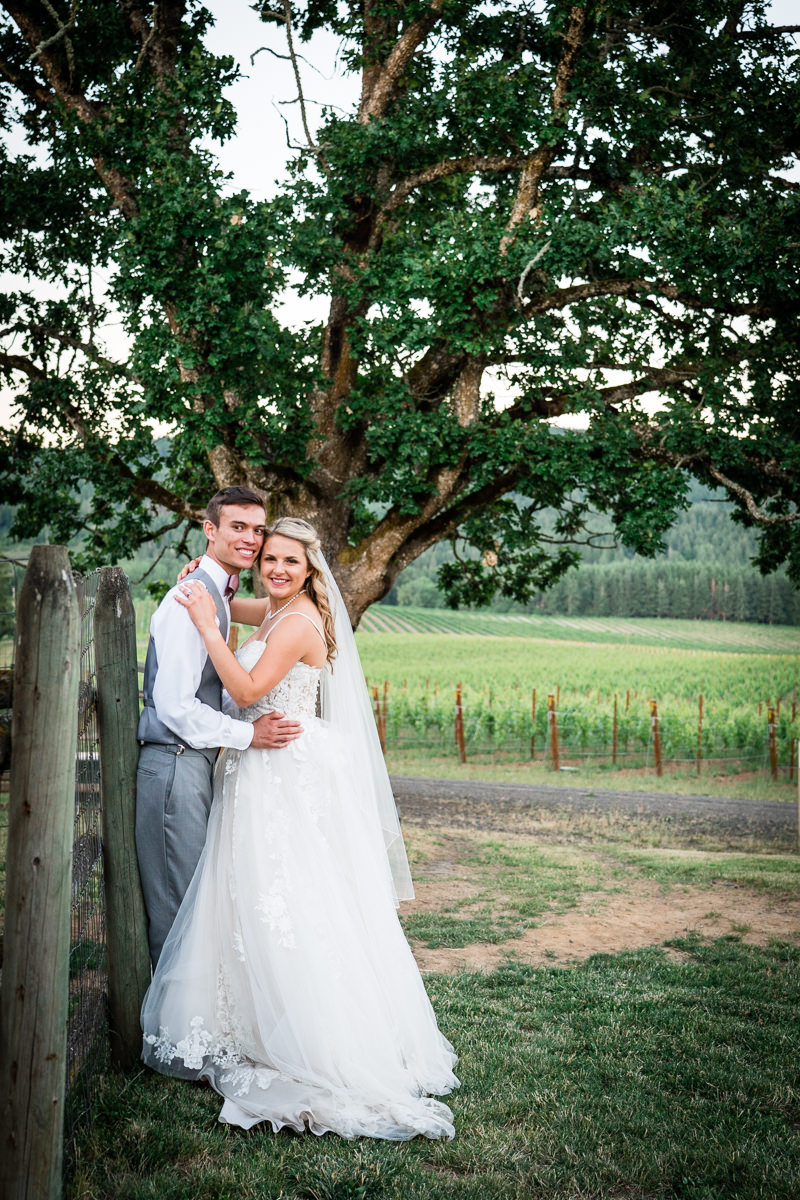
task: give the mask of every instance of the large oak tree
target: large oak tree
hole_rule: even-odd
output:
[[[786,562],[800,580],[799,210],[797,28],[771,28],[761,0],[398,0],[266,0],[260,7],[273,48],[290,54],[324,27],[339,37],[345,62],[361,79],[360,100],[352,113],[326,112],[316,131],[308,127],[279,193],[267,202],[231,190],[208,146],[235,134],[236,115],[223,95],[237,68],[204,47],[209,15],[191,0],[1,0],[0,91],[7,146],[0,157],[2,265],[9,288],[0,301],[0,373],[17,395],[19,418],[4,440],[3,496],[18,506],[17,529],[29,536],[46,525],[59,540],[83,533],[86,554],[105,562],[198,517],[215,487],[241,481],[265,490],[271,515],[290,510],[317,523],[355,620],[389,589],[398,572],[439,539],[458,537],[462,552],[444,573],[453,600],[486,601],[497,588],[522,598],[562,573],[575,557],[567,542],[592,536],[591,511],[606,513],[626,545],[652,553],[684,499],[688,474],[727,491],[741,520],[759,526],[764,569]],[[289,285],[302,297],[328,296],[323,323],[281,323],[281,302]],[[101,333],[110,313],[120,313],[131,351],[115,358]],[[556,537],[544,537],[537,517],[544,506],[560,511]],[[583,416],[584,429],[554,425],[568,413]]]

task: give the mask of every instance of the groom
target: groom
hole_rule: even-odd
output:
[[[186,609],[175,601],[172,589],[152,617],[144,674],[144,705],[138,725],[140,752],[137,776],[136,844],[147,915],[151,960],[154,968],[204,846],[208,814],[211,806],[213,768],[219,747],[270,749],[285,745],[301,733],[301,725],[276,713],[265,714],[252,723],[235,719],[222,712],[222,685],[203,642]],[[192,577],[203,582],[215,601],[219,626],[227,640],[230,621],[230,598],[238,587],[240,570],[253,566],[264,540],[266,518],[262,497],[248,488],[236,486],[223,489],[209,501],[203,528],[208,547]]]

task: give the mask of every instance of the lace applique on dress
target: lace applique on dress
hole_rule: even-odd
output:
[[[292,924],[289,906],[285,897],[281,892],[281,885],[284,881],[278,880],[270,889],[268,893],[262,892],[259,897],[259,901],[255,908],[263,923],[267,924],[272,931],[276,933],[279,944],[287,948],[294,948],[296,944]]]
[[[204,1018],[196,1016],[190,1020],[190,1029],[186,1036],[173,1044],[167,1027],[160,1026],[158,1035],[148,1034],[144,1035],[144,1042],[154,1048],[155,1060],[166,1065],[179,1058],[187,1070],[199,1072],[208,1061],[218,1066],[225,1067],[230,1063],[236,1061],[235,1048],[230,1038],[217,1031],[213,1032],[205,1028]]]
[[[241,755],[241,751],[230,748],[226,748],[224,752],[224,774],[228,777],[239,769]]]
[[[242,963],[246,963],[246,957],[243,938],[241,932],[237,930],[233,934],[232,941],[233,947],[239,961]]]
[[[265,713],[273,711],[283,712],[287,717],[305,722],[316,717],[317,696],[322,669],[298,661],[266,696],[239,711],[239,720],[254,721]],[[237,659],[246,670],[251,670],[265,651],[266,645],[265,641],[255,640],[244,645],[236,654]]]
[[[245,1059],[238,1057],[232,1040],[219,1032],[214,1033],[206,1028],[202,1017],[198,1016],[191,1020],[191,1032],[176,1044],[171,1043],[167,1029],[160,1027],[159,1035],[146,1035],[143,1041],[154,1047],[155,1059],[162,1064],[169,1064],[177,1058],[181,1060],[188,1071],[199,1071],[209,1063],[219,1068],[219,1081],[233,1086],[231,1090],[238,1096],[245,1096],[254,1084],[264,1090],[279,1076],[279,1071],[263,1066],[254,1066]]]

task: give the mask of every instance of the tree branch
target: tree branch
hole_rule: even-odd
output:
[[[423,169],[396,184],[379,211],[379,217],[392,212],[402,205],[412,191],[427,184],[459,174],[487,172],[502,172],[522,169],[527,161],[525,156],[486,156],[472,155],[459,158],[441,161]]]
[[[53,95],[39,84],[32,72],[24,76],[6,62],[0,59],[0,73],[33,105],[41,112],[47,109],[52,105]]]
[[[69,424],[80,440],[86,452],[101,458],[104,468],[113,468],[121,478],[130,482],[132,494],[137,498],[150,500],[154,504],[177,514],[182,518],[197,522],[203,520],[203,510],[197,509],[156,481],[139,477],[131,469],[118,452],[114,451],[109,455],[107,445],[103,443],[102,454],[95,448],[98,444],[79,409],[61,398],[59,404]],[[21,371],[34,381],[42,382],[50,378],[45,370],[24,356],[0,353],[0,368]]]
[[[23,372],[30,379],[40,381],[47,378],[47,372],[26,356],[10,354],[0,351],[0,369]]]
[[[92,125],[104,115],[102,107],[87,98],[70,77],[65,75],[60,62],[52,52],[52,39],[47,39],[31,13],[29,4],[15,0],[4,0],[4,7],[15,22],[39,63],[52,94],[36,86],[34,97],[39,105],[52,103],[53,94],[86,125]],[[147,51],[158,81],[174,72],[180,26],[185,7],[185,0],[157,0],[154,6],[152,28],[148,27],[145,16],[134,2],[122,5],[130,28],[142,42],[142,52]],[[118,208],[127,219],[138,214],[134,185],[115,167],[109,165],[100,153],[93,156],[95,168]],[[31,86],[25,87],[25,81],[13,80],[26,94],[31,95]]]
[[[598,390],[597,395],[604,407],[613,410],[616,405],[654,390],[682,384],[694,378],[701,368],[701,364],[689,364],[679,367],[666,368],[653,366],[638,378],[623,384],[609,386]],[[570,393],[549,388],[540,390],[538,396],[524,398],[497,413],[494,424],[510,419],[523,420],[534,416],[546,419],[560,416],[569,411]],[[622,364],[615,369],[625,369]]]
[[[135,585],[141,585],[153,571],[168,550],[173,548],[168,543],[164,543],[161,550],[142,575],[131,581]],[[160,538],[166,533],[178,527],[183,521],[183,517],[177,517],[174,521],[165,524],[153,531],[151,540],[155,541]],[[184,540],[187,534],[184,533]]]
[[[39,323],[19,323],[0,330],[0,337],[20,333],[32,333],[56,341],[59,345],[80,351],[96,364],[133,381],[137,381],[137,377],[124,365],[102,355],[92,343],[88,343],[52,328]]]
[[[505,156],[489,156],[471,155],[437,162],[396,183],[378,213],[379,220],[399,208],[413,191],[430,183],[460,174],[500,173],[523,169],[529,160],[525,155]],[[584,168],[573,165],[550,165],[542,173],[542,180],[578,180],[607,184],[606,176],[590,168]],[[660,165],[649,173],[664,173]]]
[[[738,497],[744,504],[751,517],[759,524],[766,525],[787,524],[800,520],[800,510],[793,513],[771,516],[764,512],[758,505],[750,491],[728,478],[716,467],[709,465],[707,469],[709,474],[730,493]]]
[[[407,373],[406,382],[409,390],[416,400],[422,402],[432,402],[442,399],[453,385],[468,356],[462,351],[454,352],[442,343],[431,345],[428,349]]]
[[[27,62],[31,63],[35,61],[43,51],[63,40],[71,76],[74,75],[74,53],[71,42],[66,33],[74,27],[76,18],[77,0],[71,0],[70,15],[66,23],[62,23],[60,18],[48,0],[42,0],[52,18],[58,23],[59,27],[55,34],[41,42],[30,55]]]
[[[561,141],[560,137],[551,144],[541,145],[527,160],[523,168],[511,213],[500,246],[500,255],[505,255],[514,239],[517,227],[527,217],[536,220],[539,214],[539,191],[544,173],[553,161]],[[551,98],[551,118],[553,126],[561,129],[565,126],[568,109],[567,94],[575,68],[585,29],[586,11],[583,7],[572,6],[563,51],[557,67],[555,84]]]
[[[358,560],[372,558],[388,563],[387,574],[389,586],[403,569],[416,559],[423,551],[443,538],[454,534],[461,522],[477,507],[491,503],[512,489],[521,471],[519,467],[495,477],[483,487],[464,496],[448,508],[443,507],[454,493],[450,489],[445,497],[439,494],[432,495],[419,514],[405,516],[393,511],[386,515],[359,547],[357,560],[346,551],[338,556],[338,574],[358,568]],[[448,482],[455,485],[462,476],[460,467],[447,470]]]
[[[777,35],[800,33],[800,25],[785,25],[783,26],[772,26],[760,29],[746,30],[736,30],[728,35],[734,40],[762,40]]]
[[[695,311],[711,312],[737,316],[750,316],[763,319],[800,311],[800,300],[790,300],[778,304],[736,303],[716,304],[704,301],[663,280],[648,280],[644,278],[612,279],[589,281],[554,290],[527,302],[521,309],[525,317],[537,316],[554,309],[562,309],[582,300],[606,296],[621,296],[639,302],[641,292],[659,295]]]
[[[431,0],[429,10],[408,26],[394,46],[382,65],[366,72],[358,118],[359,123],[365,124],[371,119],[383,116],[396,91],[397,85],[410,59],[439,19],[445,0]]]
[[[306,139],[306,146],[301,148],[314,154],[325,172],[329,173],[331,169],[322,149],[317,145],[312,137],[308,121],[306,103],[299,66],[299,56],[295,50],[292,21],[292,10],[290,0],[282,0],[282,12],[271,11],[267,14],[285,26],[288,55],[281,55],[267,47],[261,47],[250,55],[251,66],[257,55],[265,50],[279,58],[288,59],[291,63],[297,89],[297,98],[300,108],[302,124]],[[287,124],[287,142],[288,140],[288,122]]]
[[[480,386],[486,364],[482,359],[469,357],[459,373],[453,389],[453,404],[457,421],[462,428],[472,425],[478,420],[480,413]]]
[[[136,64],[138,70],[147,58],[159,86],[163,87],[163,81],[174,74],[180,30],[186,7],[186,0],[154,0],[151,25],[135,0],[123,0],[122,6],[132,32],[142,44]]]

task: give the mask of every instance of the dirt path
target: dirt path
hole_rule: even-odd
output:
[[[664,890],[647,881],[636,881],[622,895],[604,896],[586,895],[575,909],[560,915],[545,915],[539,927],[526,930],[521,937],[498,943],[477,942],[456,949],[414,946],[414,953],[421,970],[446,973],[468,970],[492,970],[509,958],[532,965],[568,965],[598,953],[613,953],[662,944],[692,934],[713,938],[734,936],[746,943],[763,945],[774,939],[800,944],[800,901],[784,897],[768,897],[745,888],[727,884]],[[438,883],[417,885],[417,900],[403,906],[404,914],[440,908],[448,889]],[[687,957],[679,950],[668,947],[666,951],[673,958]]]
[[[435,836],[444,849],[427,853],[415,864],[416,901],[402,906],[404,916],[444,911],[471,890],[469,862],[458,850],[484,833],[503,835],[503,841],[558,846],[570,845],[602,857],[604,841],[658,847],[660,853],[701,853],[714,850],[773,854],[797,849],[797,808],[785,803],[644,793],[393,777],[392,783],[407,832],[421,845]],[[692,933],[708,938],[735,937],[758,945],[776,939],[800,944],[800,897],[761,891],[729,882],[664,887],[651,879],[633,877],[617,891],[587,891],[569,911],[545,913],[536,927],[499,943],[477,941],[459,948],[433,948],[416,943],[413,950],[422,971],[492,970],[509,957],[535,965],[568,965],[594,954],[657,946]],[[681,951],[667,946],[666,953],[682,958]]]
[[[403,819],[424,825],[443,824],[447,826],[498,831],[518,831],[527,828],[544,834],[555,818],[559,826],[572,825],[579,831],[583,817],[604,818],[611,824],[634,818],[638,824],[663,833],[667,845],[678,834],[683,845],[711,841],[727,848],[746,849],[752,844],[784,851],[798,848],[798,806],[781,801],[752,801],[732,798],[592,789],[564,786],[543,786],[392,776],[392,787]]]

